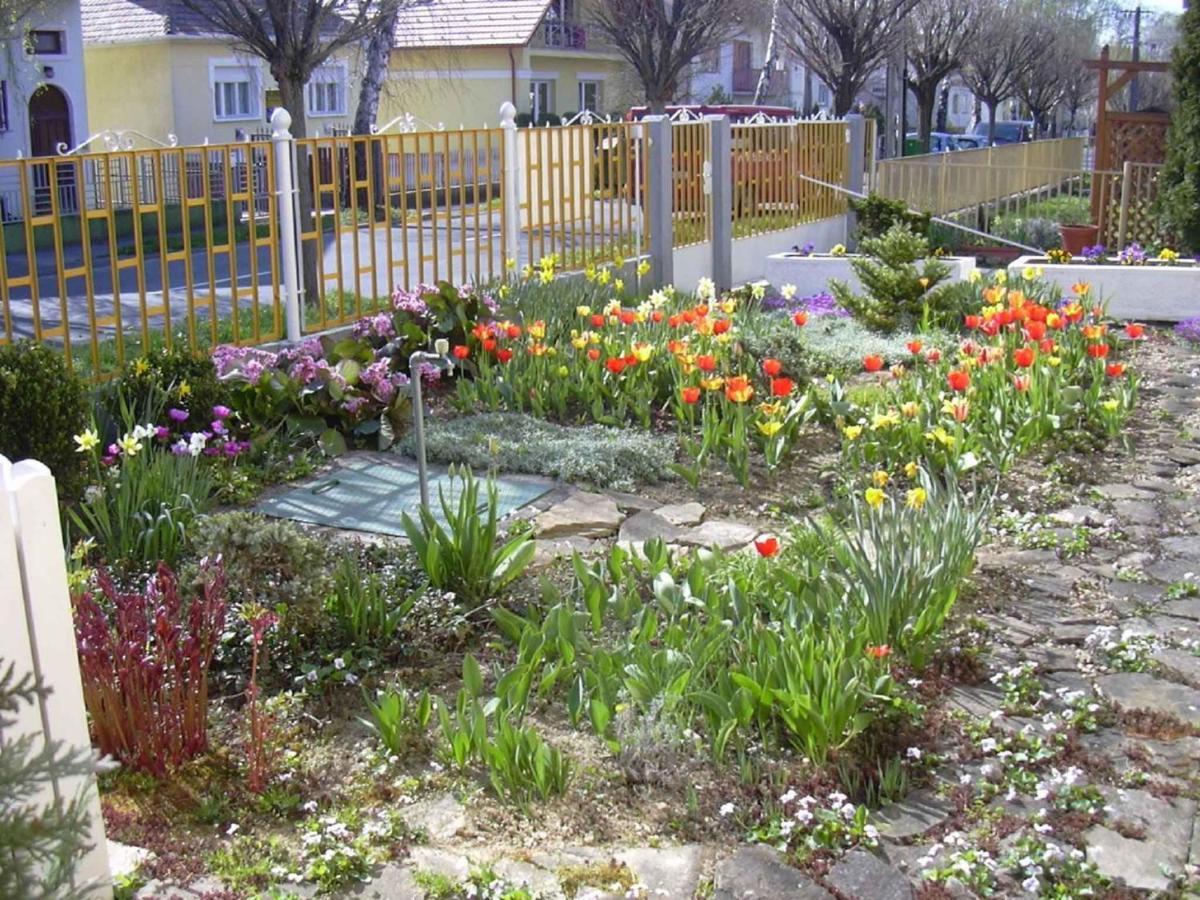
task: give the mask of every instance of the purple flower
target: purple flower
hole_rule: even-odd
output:
[[[218,419],[227,419],[232,413],[231,409],[223,405],[217,405],[212,408],[212,415]]]
[[[1145,263],[1147,256],[1146,252],[1140,243],[1133,242],[1128,245],[1119,253],[1118,258],[1119,262],[1123,265],[1141,265]]]
[[[1200,343],[1200,316],[1181,320],[1175,327],[1175,334],[1181,339],[1193,343]]]
[[[111,443],[106,449],[106,453],[108,457],[116,458],[121,455],[120,447],[115,443]]]
[[[243,374],[250,385],[257,385],[261,378],[264,372],[264,368],[262,364],[256,360],[251,360],[243,367]]]
[[[1096,244],[1096,245],[1085,247],[1082,252],[1082,257],[1090,262],[1102,262],[1106,258],[1107,252],[1107,248],[1102,244]]]
[[[215,419],[211,424],[212,432],[217,435],[225,435],[228,431],[224,423],[221,419]]]
[[[186,410],[178,408],[170,408],[167,414],[169,419],[177,423],[184,423],[189,417],[189,412]]]
[[[161,441],[164,441],[168,439],[171,433],[170,429],[165,426],[158,426],[155,430],[156,438]]]

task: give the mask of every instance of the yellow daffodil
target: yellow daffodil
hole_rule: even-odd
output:
[[[149,361],[143,357],[137,359],[132,366],[134,375],[145,375],[151,368]]]
[[[1179,257],[1178,251],[1168,248],[1163,248],[1158,255],[1158,260],[1168,263],[1173,263],[1177,261]]]
[[[885,491],[875,487],[867,489],[864,493],[864,499],[873,509],[877,509],[881,507],[886,497]]]
[[[736,308],[736,301],[731,298],[723,299],[720,304],[720,308],[723,313],[727,315],[732,315]]]
[[[919,466],[915,461],[911,461],[905,464],[904,469],[905,475],[910,479],[915,478],[919,471]]]
[[[142,450],[143,446],[140,440],[134,434],[127,434],[117,441],[118,446],[124,455],[131,458],[135,456]]]
[[[639,277],[644,277],[650,272],[651,268],[649,261],[643,260],[638,265],[636,270]]]
[[[192,389],[188,381],[184,380],[178,386],[177,391],[178,395],[181,399],[189,397],[192,393]]]
[[[977,269],[973,269],[969,272],[968,281],[972,284],[978,284],[982,279],[982,273]]]
[[[850,425],[843,428],[843,433],[846,438],[852,441],[858,439],[861,435],[863,430],[861,425]]]
[[[893,410],[886,413],[877,413],[873,415],[871,425],[872,430],[885,430],[900,423],[899,417]]]
[[[622,279],[618,278],[613,281],[613,288],[618,294],[624,292],[624,283]]]
[[[506,258],[505,263],[505,267],[506,271],[515,271],[517,267],[517,261],[512,258]]]
[[[533,265],[527,264],[522,267],[521,273],[522,277],[526,280],[532,279],[534,272]]]
[[[830,251],[830,255],[837,257],[845,256],[847,252],[846,248],[843,244],[839,243],[833,246]]]
[[[94,429],[88,429],[80,434],[74,436],[74,440],[77,446],[77,452],[89,452],[99,445],[100,441],[98,434]]]
[[[766,285],[761,282],[756,282],[751,287],[751,296],[756,300],[761,300],[765,297]]]
[[[927,440],[938,443],[947,448],[953,447],[955,440],[954,436],[950,434],[941,426],[938,426],[931,431],[927,432],[925,436]]]
[[[798,288],[793,284],[784,284],[780,289],[780,294],[783,299],[791,301],[796,296]]]
[[[906,496],[906,505],[910,508],[917,510],[922,509],[927,500],[927,493],[925,489],[921,487],[915,487],[907,491]]]
[[[591,307],[587,305],[580,305],[576,307],[576,314],[580,317],[587,317],[591,315],[592,311]]]
[[[872,482],[876,488],[881,488],[886,487],[890,480],[890,474],[884,470],[875,470],[872,474]]]

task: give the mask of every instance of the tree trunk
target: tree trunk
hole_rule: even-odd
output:
[[[988,119],[987,142],[989,147],[994,145],[996,132],[996,111],[999,101],[986,101],[985,103],[988,113]]]
[[[316,229],[318,236],[316,241],[301,242],[300,264],[305,292],[305,307],[315,307],[322,302],[323,292],[318,273],[317,260],[318,248],[325,244],[320,234],[321,224],[319,217],[314,216],[313,175],[312,168],[317,161],[313,160],[306,145],[297,142],[296,149],[296,171],[294,175],[297,189],[298,209],[297,227],[301,234]],[[291,131],[294,138],[301,139],[307,136],[305,96],[305,85],[284,73],[274,73],[279,87],[283,107],[291,114],[293,121]]]
[[[834,93],[834,114],[836,118],[841,118],[847,115],[852,110],[855,97],[854,87],[850,79],[844,78],[838,81]]]
[[[931,79],[910,82],[908,86],[912,90],[916,98],[918,106],[918,132],[920,143],[926,153],[931,151],[930,138],[937,99],[938,81]]]
[[[365,51],[366,64],[359,95],[353,127],[353,133],[357,135],[370,134],[377,117],[383,84],[386,79],[399,10],[397,9],[384,21],[380,23],[378,29],[372,35]]]

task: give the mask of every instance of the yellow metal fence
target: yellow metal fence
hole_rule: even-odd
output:
[[[710,122],[673,123],[671,172],[650,173],[644,123],[591,122],[505,133],[504,128],[298,139],[282,148],[271,141],[107,152],[0,162],[0,344],[26,338],[60,347],[70,364],[94,381],[113,376],[127,360],[157,347],[179,345],[198,352],[219,343],[250,345],[281,339],[288,333],[279,172],[277,150],[294,151],[294,176],[298,261],[305,294],[299,313],[301,334],[342,326],[386,305],[394,292],[440,281],[484,283],[504,276],[509,255],[520,266],[553,254],[564,271],[650,253],[646,213],[652,178],[670,178],[675,247],[713,241],[712,132]],[[735,237],[780,229],[845,211],[838,192],[805,181],[800,175],[843,184],[849,156],[844,122],[733,126],[732,170]]]
[[[280,285],[275,261],[277,244],[274,166],[270,144],[238,144],[121,151],[76,156],[0,160],[0,195],[4,200],[0,228],[0,343],[27,338],[60,346],[68,363],[98,380],[113,374],[130,354],[181,341],[192,347],[211,346],[220,341],[250,344],[269,341],[283,335]]]
[[[801,121],[788,123],[740,124],[732,126],[733,232],[735,237],[745,237],[793,227],[800,224],[844,213],[846,206],[845,197],[840,192],[800,176],[835,185],[844,185],[849,168],[850,152],[846,123],[840,121],[822,122]]]

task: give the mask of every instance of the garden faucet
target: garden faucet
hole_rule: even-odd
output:
[[[414,437],[417,462],[421,505],[424,510],[429,508],[429,497],[424,424],[424,413],[421,387],[422,379],[419,365],[432,365],[440,370],[453,371],[454,361],[448,356],[449,344],[447,339],[436,339],[433,352],[419,350],[410,355],[409,370],[411,382],[414,423]]]

